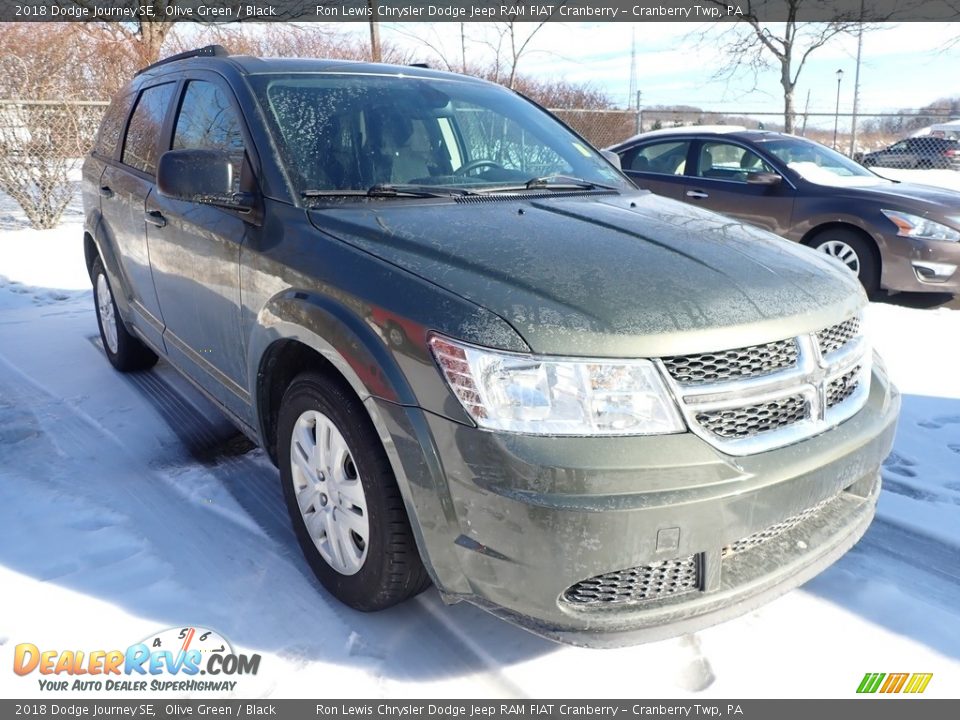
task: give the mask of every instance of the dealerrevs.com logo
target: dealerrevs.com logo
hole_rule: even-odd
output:
[[[235,653],[230,643],[215,631],[198,627],[184,627],[165,630],[129,646],[124,650],[69,650],[41,649],[30,643],[21,643],[15,646],[13,671],[18,675],[27,676],[38,672],[39,689],[47,691],[165,691],[189,692],[206,691],[234,691],[238,681],[229,678],[257,673],[262,656]]]

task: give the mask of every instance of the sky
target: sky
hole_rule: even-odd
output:
[[[697,40],[693,35],[705,28],[714,33],[721,28],[692,23],[548,23],[536,34],[520,64],[521,73],[591,83],[607,91],[616,104],[628,105],[632,37],[636,37],[638,85],[644,106],[686,104],[708,109],[750,111],[783,111],[778,71],[772,67],[759,75],[755,89],[752,76],[744,76],[728,82],[714,80],[714,71],[726,62],[715,42]],[[960,23],[908,23],[887,25],[864,35],[860,82],[860,112],[879,112],[924,105],[940,97],[960,94],[952,79],[960,75],[960,45],[948,47],[960,31]],[[802,112],[809,91],[809,111],[834,112],[837,100],[837,69],[844,71],[839,90],[840,112],[851,111],[853,103],[857,39],[843,36],[812,54],[801,74],[795,94],[797,109]],[[382,39],[417,50],[418,55],[436,66],[435,54],[417,38],[444,50],[451,57],[459,57],[459,23],[386,23],[381,25]],[[483,39],[489,39],[493,26],[466,22],[468,58],[491,57]],[[366,24],[352,24],[351,30],[366,35]],[[522,23],[524,35],[534,24]]]

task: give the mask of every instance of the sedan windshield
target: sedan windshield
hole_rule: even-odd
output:
[[[496,86],[457,80],[391,77],[362,74],[317,73],[313,74],[264,74],[250,79],[267,116],[282,158],[299,193],[306,198],[337,196],[416,197],[447,194],[456,189],[477,192],[505,191],[624,190],[633,188],[601,155],[548,114],[511,92]]]
[[[825,146],[799,138],[781,137],[780,138],[762,141],[762,147],[785,163],[788,167],[807,181],[821,185],[842,186],[862,186],[890,183],[847,157]]]

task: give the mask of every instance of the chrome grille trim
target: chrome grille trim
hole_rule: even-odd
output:
[[[869,393],[872,352],[860,331],[861,323],[859,315],[827,328],[781,341],[795,344],[797,360],[791,365],[757,375],[709,382],[689,381],[688,375],[674,374],[677,367],[690,368],[690,363],[681,366],[675,357],[659,359],[657,363],[681,410],[690,430],[713,446],[730,455],[748,455],[788,445],[824,432],[855,414],[864,404]],[[750,348],[732,352],[749,354]],[[709,354],[700,354],[687,357],[700,358]],[[723,353],[712,353],[711,358]]]
[[[833,496],[797,514],[785,519],[751,535],[736,541],[722,549],[722,557],[727,557],[756,547],[785,533],[817,515],[829,505],[837,500],[839,496]]]
[[[672,597],[700,590],[700,565],[697,554],[683,558],[653,562],[649,564],[596,576],[570,586],[561,597],[564,602],[579,606],[602,607],[635,603]]]

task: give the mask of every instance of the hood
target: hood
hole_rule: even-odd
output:
[[[846,195],[855,200],[861,200],[866,197],[874,201],[882,203],[889,209],[904,209],[923,216],[951,215],[956,216],[960,215],[960,192],[938,187],[902,182],[850,188]]]
[[[311,221],[319,229],[413,273],[495,313],[511,324],[534,352],[556,355],[646,357],[735,348],[815,330],[845,319],[866,302],[855,277],[825,256],[729,218],[647,193],[625,195],[555,196],[541,199],[495,196],[470,197],[459,201],[373,201],[310,212]]]

